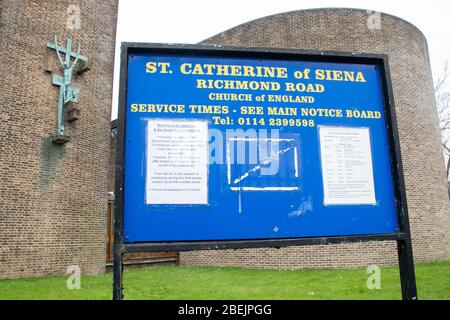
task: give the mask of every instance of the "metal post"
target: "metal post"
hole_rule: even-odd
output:
[[[397,119],[394,102],[394,98],[391,81],[389,64],[387,54],[383,58],[383,67],[381,68],[383,83],[384,99],[388,107],[384,109],[387,113],[387,124],[390,129],[389,139],[390,153],[392,157],[391,164],[394,180],[396,204],[397,206],[397,216],[399,224],[399,232],[404,235],[403,239],[397,240],[397,245],[402,293],[403,300],[417,300],[417,290],[416,286],[412,245],[407,203],[405,182],[403,174],[403,169],[399,136],[397,124]]]
[[[124,150],[125,144],[126,100],[127,75],[128,71],[128,52],[122,44],[121,60],[120,83],[121,90],[119,96],[118,125],[117,140],[116,163],[115,195],[114,216],[114,259],[113,282],[113,300],[121,300],[124,298],[123,293],[123,257],[124,251],[123,247],[124,241],[123,229],[124,213],[124,164],[125,154]]]
[[[121,246],[123,242],[122,235],[122,221],[120,217],[116,213],[118,212],[114,206],[114,246],[113,269],[113,300],[123,300],[123,254]]]
[[[416,285],[414,265],[413,258],[412,245],[411,240],[409,234],[407,234],[407,238],[403,240],[398,240],[397,245],[399,261],[400,276],[402,295],[403,300],[417,300],[417,290]]]
[[[123,298],[123,263],[122,258],[123,260],[123,255],[119,250],[115,248],[114,251],[114,257],[113,278],[113,300],[122,300]]]

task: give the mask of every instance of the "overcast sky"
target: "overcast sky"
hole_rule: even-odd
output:
[[[295,10],[326,7],[343,7],[367,9],[391,14],[407,20],[417,26],[427,36],[433,70],[435,74],[445,61],[450,58],[450,0],[434,0],[426,1],[411,0],[407,1],[391,0],[225,0],[221,1],[203,0],[120,0],[117,34],[117,43],[112,118],[117,118],[117,101],[119,62],[118,55],[121,42],[185,43],[190,44],[197,43],[211,36],[248,21],[273,14]]]

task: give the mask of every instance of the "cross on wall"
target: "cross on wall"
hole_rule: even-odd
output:
[[[52,137],[52,143],[61,145],[71,140],[70,137],[65,134],[65,123],[64,118],[66,111],[66,105],[71,102],[76,103],[78,102],[78,97],[81,89],[72,85],[72,76],[75,69],[79,74],[89,70],[88,65],[89,59],[85,56],[80,54],[81,46],[79,43],[76,53],[72,51],[72,38],[67,39],[65,48],[58,45],[58,40],[56,36],[55,37],[54,43],[48,43],[46,47],[55,50],[60,64],[63,70],[63,74],[60,75],[53,73],[52,78],[52,84],[59,87],[59,96],[57,108],[57,117],[58,121],[57,134]],[[77,69],[76,70],[79,61],[83,62],[83,66]],[[77,117],[73,117],[73,121],[77,119]],[[62,58],[62,54],[64,55],[64,59]]]

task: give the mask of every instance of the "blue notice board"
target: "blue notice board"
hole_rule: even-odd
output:
[[[380,66],[375,64],[317,61],[278,57],[258,57],[182,52],[162,52],[149,50],[131,53],[128,57],[125,105],[124,175],[123,188],[123,222],[125,243],[151,242],[268,239],[385,234],[399,233],[384,97]]]

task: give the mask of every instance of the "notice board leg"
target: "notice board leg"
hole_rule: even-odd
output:
[[[123,253],[116,249],[115,248],[114,256],[113,277],[113,300],[122,300],[123,298]]]
[[[399,262],[400,276],[402,295],[403,300],[417,300],[417,292],[415,274],[413,256],[411,239],[409,238],[402,240],[398,240],[397,243]]]

